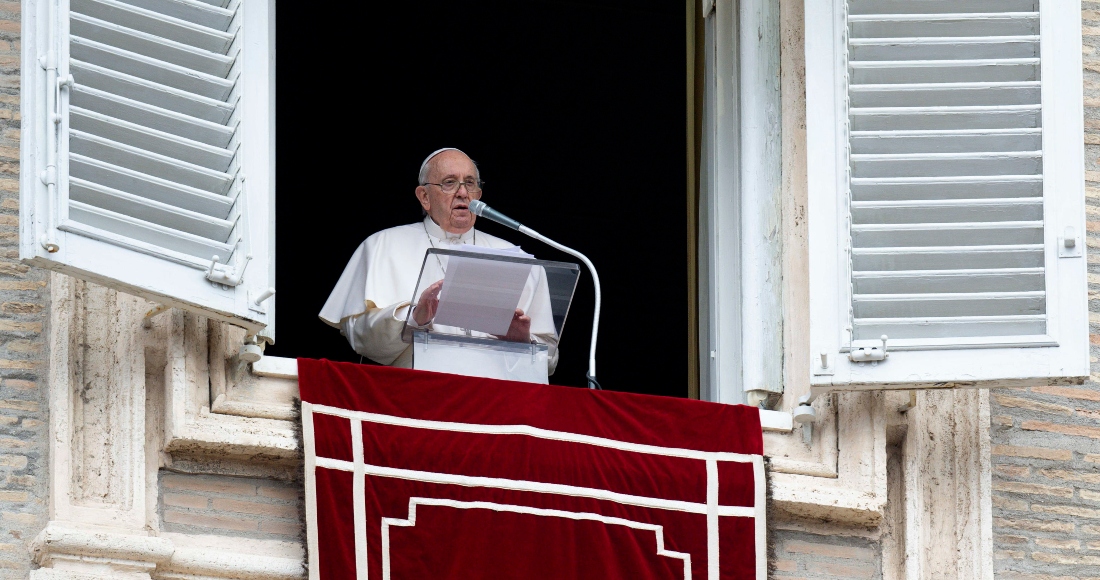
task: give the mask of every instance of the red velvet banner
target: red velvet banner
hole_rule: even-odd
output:
[[[721,580],[766,578],[762,435],[757,409],[680,399],[520,383],[383,367],[298,359],[305,455],[310,578],[317,579],[638,579]]]

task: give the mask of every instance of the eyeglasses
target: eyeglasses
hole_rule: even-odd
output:
[[[440,187],[443,192],[449,194],[457,193],[460,187],[465,186],[468,194],[473,195],[480,193],[484,182],[479,180],[475,181],[474,180],[460,181],[456,179],[446,179],[441,183],[425,183],[422,185],[434,185]]]

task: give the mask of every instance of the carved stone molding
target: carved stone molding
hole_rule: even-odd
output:
[[[866,526],[875,526],[881,522],[887,501],[885,395],[880,392],[837,393],[836,438],[839,442],[836,463],[836,474],[834,478],[788,473],[773,473],[771,482],[774,506],[793,515]]]
[[[169,561],[159,567],[153,577],[157,580],[198,580],[202,578],[224,578],[238,580],[298,580],[305,577],[305,566],[302,558],[283,558],[191,548],[177,548]]]
[[[303,558],[268,556],[235,552],[224,549],[213,550],[204,548],[176,546],[170,539],[143,534],[133,534],[86,527],[69,527],[52,521],[34,541],[35,561],[40,565],[50,567],[31,572],[31,580],[118,580],[122,579],[163,580],[205,580],[216,578],[243,580],[297,580],[305,577]],[[221,540],[228,545],[236,539],[226,537]]]
[[[139,320],[148,303],[143,300],[57,274],[51,281],[50,368],[50,474],[51,488],[50,519],[60,521],[89,521],[122,529],[143,529],[145,524],[145,416],[144,351],[140,324],[126,324],[131,320]]]
[[[172,461],[159,452],[188,452],[208,458],[230,456],[284,468],[297,461],[297,435],[293,421],[210,413],[211,360],[222,370],[225,357],[210,357],[210,328],[220,326],[201,317],[171,310],[144,324],[143,317],[154,305],[143,300],[62,275],[53,275],[51,291],[49,394],[50,400],[50,522],[33,543],[35,561],[42,567],[31,574],[32,580],[195,580],[219,578],[253,580],[287,580],[304,577],[304,550],[299,543],[271,540],[247,540],[235,537],[174,535],[160,530],[157,509],[157,480],[161,461]]]
[[[159,562],[168,562],[174,550],[170,541],[145,534],[136,534],[102,529],[69,527],[59,522],[51,522],[34,541],[34,559],[40,566],[52,568],[52,574],[38,575],[32,574],[32,579],[45,578],[85,578],[149,578]],[[68,577],[57,573],[72,573]]]
[[[165,386],[165,452],[209,453],[253,460],[282,461],[298,461],[297,420],[271,418],[271,414],[252,416],[233,415],[211,412],[211,388],[224,403],[228,393],[246,394],[265,391],[270,384],[255,385],[252,377],[248,377],[249,385],[238,388],[236,383],[244,381],[249,372],[237,370],[237,362],[226,351],[233,349],[233,342],[222,338],[223,325],[174,309],[157,322],[166,345]],[[269,409],[276,405],[261,398],[254,405]],[[286,385],[271,385],[273,390],[286,391]],[[284,416],[288,415],[291,407],[287,404]],[[242,375],[239,382],[233,375],[238,373]]]

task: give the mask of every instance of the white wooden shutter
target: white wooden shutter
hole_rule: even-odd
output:
[[[1080,4],[1072,0],[807,0],[807,85],[812,377],[814,385],[852,387],[986,385],[1022,385],[1056,381],[1078,382],[1088,374],[1086,262],[1084,256],[1084,190]],[[851,359],[881,358],[882,336],[887,336],[885,361]]]
[[[21,197],[21,257],[29,263],[86,278],[174,306],[185,307],[256,330],[269,326],[274,299],[255,303],[273,283],[274,117],[274,0],[30,0],[24,6],[23,107],[24,116]]]

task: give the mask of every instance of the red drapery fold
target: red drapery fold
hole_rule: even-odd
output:
[[[679,399],[531,384],[299,358],[299,381],[303,406],[311,576],[316,578],[427,579],[671,578],[701,580],[764,579],[764,488],[761,428],[757,409]]]

